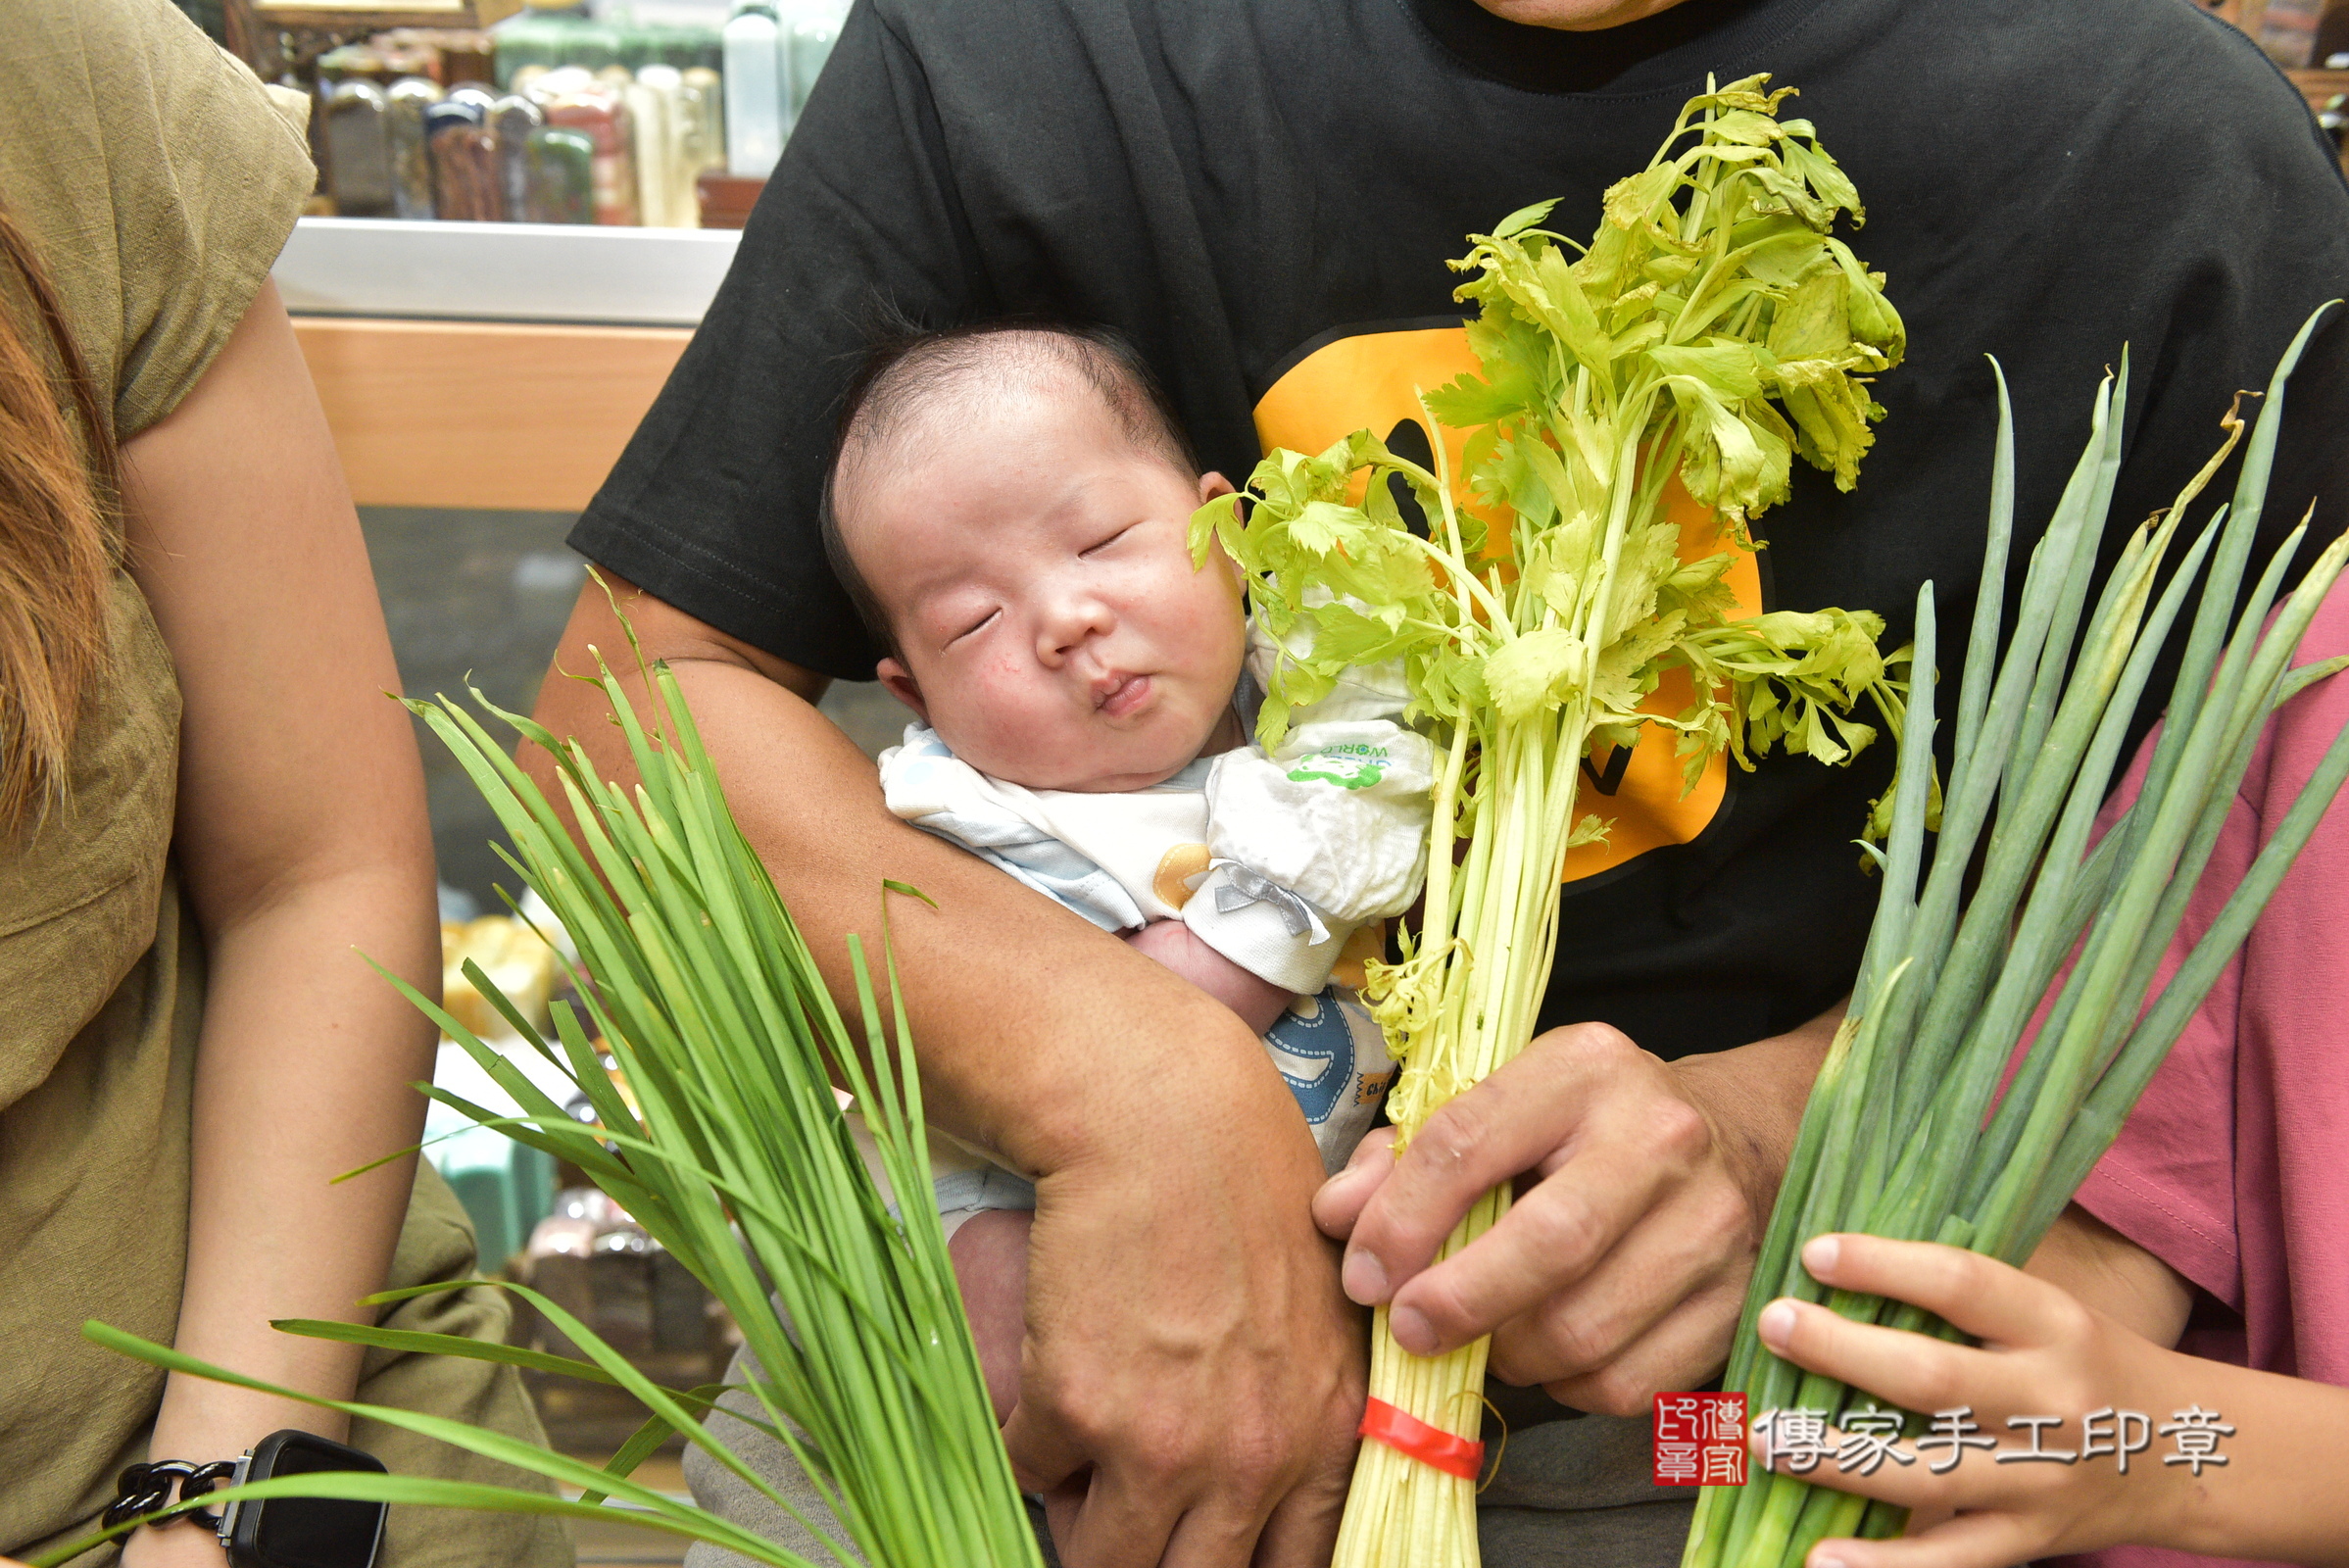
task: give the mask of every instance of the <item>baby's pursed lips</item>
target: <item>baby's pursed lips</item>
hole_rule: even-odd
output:
[[[1142,674],[1111,671],[1093,677],[1090,684],[1097,711],[1109,709],[1140,683],[1147,681],[1148,677]]]

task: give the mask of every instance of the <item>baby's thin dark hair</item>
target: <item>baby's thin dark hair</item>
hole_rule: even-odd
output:
[[[1196,479],[1199,461],[1161,386],[1135,347],[1110,328],[1017,317],[932,331],[900,321],[875,342],[844,395],[836,437],[819,503],[819,525],[828,562],[870,637],[896,659],[903,653],[888,615],[843,541],[836,494],[844,466],[887,449],[916,417],[943,400],[968,401],[1003,391],[1041,365],[1073,371],[1092,387],[1133,445]]]

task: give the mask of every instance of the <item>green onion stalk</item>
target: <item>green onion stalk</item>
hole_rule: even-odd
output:
[[[1759,1414],[1793,1411],[1876,1433],[1921,1431],[1921,1414],[1878,1410],[1869,1396],[1782,1361],[1758,1345],[1755,1315],[1780,1295],[1824,1302],[1845,1317],[1956,1338],[1955,1330],[1908,1305],[1822,1288],[1799,1267],[1799,1246],[1820,1233],[1851,1231],[1962,1246],[2019,1266],[2027,1259],[2099,1157],[2349,774],[2349,732],[2336,741],[2213,923],[2165,986],[2153,985],[2272,711],[2349,660],[2290,666],[2303,633],[2349,557],[2349,535],[2328,544],[2289,595],[2280,590],[2308,526],[2305,516],[2244,592],[2290,373],[2329,304],[2307,321],[2276,368],[2248,439],[2230,411],[2222,447],[2169,508],[2133,530],[2092,606],[2087,598],[2123,451],[2129,361],[2097,390],[2087,444],[2025,570],[2015,626],[2001,628],[2013,523],[2013,417],[2002,376],[1986,556],[1955,698],[1953,769],[1928,864],[1928,804],[1921,784],[1936,731],[1932,584],[1920,595],[1914,671],[1879,906],[1850,1006],[1815,1084],[1757,1262],[1724,1384]],[[1824,1537],[1899,1535],[1905,1513],[1777,1473],[1703,1492],[1686,1549],[1685,1568],[1794,1566]],[[2191,623],[2139,797],[2100,839],[2094,831],[2159,655],[2192,601]],[[2243,457],[2232,498],[2188,534],[2188,512],[2239,443]]]
[[[1651,725],[1673,731],[1689,785],[1724,752],[1744,765],[1776,745],[1839,764],[1875,737],[1852,713],[1864,696],[1898,729],[1903,697],[1877,646],[1884,623],[1864,611],[1779,612],[1742,618],[1726,574],[1754,545],[1749,522],[1786,497],[1796,454],[1850,489],[1881,414],[1867,381],[1901,359],[1905,333],[1883,286],[1834,232],[1838,218],[1863,220],[1857,194],[1805,122],[1777,118],[1786,93],[1758,75],[1689,100],[1651,165],[1607,192],[1602,224],[1588,247],[1542,227],[1550,202],[1513,213],[1453,265],[1480,313],[1466,327],[1480,369],[1421,397],[1437,461],[1423,468],[1360,431],[1315,457],[1276,450],[1253,472],[1245,514],[1237,496],[1205,506],[1193,522],[1199,560],[1217,542],[1246,574],[1255,614],[1284,644],[1257,733],[1267,747],[1349,666],[1401,662],[1413,710],[1440,749],[1423,915],[1366,990],[1403,1072],[1389,1104],[1401,1147],[1438,1106],[1516,1054],[1530,1040],[1554,955],[1560,883],[1568,851],[1605,837],[1606,823],[1578,809],[1578,778],[1593,746],[1632,747]],[[1473,1483],[1372,1442],[1359,1457],[1336,1559],[1340,1568],[1476,1562]],[[1395,1345],[1382,1310],[1375,1323],[1370,1396],[1463,1440],[1478,1432],[1487,1341],[1430,1360]],[[1712,514],[1718,549],[1688,561],[1671,508],[1677,488]],[[1508,1200],[1498,1190],[1481,1200],[1443,1250],[1447,1256],[1493,1226]],[[1445,431],[1461,432],[1471,505],[1454,504]],[[1652,698],[1666,672],[1684,670],[1695,695],[1683,711]],[[1405,525],[1391,480],[1417,497],[1427,534]]]
[[[478,720],[452,702],[409,704],[449,748],[492,807],[514,849],[506,862],[545,898],[575,946],[579,1005],[558,1004],[550,1041],[471,963],[465,973],[531,1049],[568,1077],[593,1105],[594,1124],[578,1122],[512,1062],[408,985],[400,987],[512,1097],[520,1113],[505,1116],[437,1088],[417,1086],[468,1117],[583,1169],[728,1308],[757,1363],[746,1386],[757,1409],[727,1415],[782,1446],[805,1468],[824,1510],[805,1509],[703,1424],[727,1387],[659,1387],[559,1304],[522,1286],[470,1279],[374,1298],[492,1283],[527,1298],[587,1360],[448,1336],[323,1321],[278,1322],[288,1332],[406,1352],[457,1354],[617,1385],[652,1412],[608,1465],[597,1466],[455,1420],[275,1389],[95,1323],[90,1338],[162,1367],[267,1391],[437,1438],[581,1492],[575,1500],[539,1491],[414,1476],[306,1475],[248,1485],[166,1512],[244,1497],[309,1495],[612,1520],[721,1547],[759,1563],[804,1568],[811,1559],[630,1477],[673,1432],[810,1533],[822,1563],[925,1568],[945,1563],[1038,1568],[1040,1552],[997,1428],[934,1207],[920,1086],[893,967],[884,955],[887,1005],[856,936],[849,937],[859,1027],[838,1011],[809,950],[730,810],[672,674],[659,664],[647,672],[667,723],[649,730],[608,667],[600,682],[626,738],[641,785],[600,782],[583,748],[482,700],[483,709],[551,755],[579,836]],[[852,1094],[879,1152],[880,1184],[860,1157],[836,1084]],[[63,1563],[103,1536],[42,1558]],[[606,1068],[607,1051],[634,1100]]]

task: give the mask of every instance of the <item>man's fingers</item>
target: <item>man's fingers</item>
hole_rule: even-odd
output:
[[[1398,1345],[1418,1355],[1445,1352],[1559,1296],[1581,1299],[1583,1311],[1549,1314],[1566,1336],[1553,1376],[1594,1365],[1677,1301],[1701,1273],[1701,1261],[1685,1255],[1672,1237],[1627,1238],[1623,1233],[1653,1207],[1670,1174],[1630,1148],[1611,1143],[1592,1148],[1517,1199],[1493,1229],[1450,1257],[1410,1278],[1394,1295],[1389,1322]],[[1639,1254],[1616,1272],[1625,1276],[1604,1302],[1591,1301],[1574,1285],[1611,1253],[1619,1240]]]
[[[1150,1489],[1135,1487],[1122,1475],[1096,1470],[1082,1502],[1075,1508],[1065,1527],[1054,1525],[1054,1544],[1064,1568],[1157,1568],[1183,1515],[1184,1501],[1165,1494],[1150,1495]],[[1196,1558],[1199,1564],[1239,1565],[1247,1563],[1246,1553],[1234,1558]]]
[[[1325,1568],[1331,1560],[1352,1469],[1351,1452],[1347,1450],[1344,1463],[1333,1462],[1328,1473],[1292,1491],[1274,1509],[1258,1539],[1253,1560],[1255,1568]]]
[[[1909,1538],[1881,1541],[1842,1539],[1821,1541],[1806,1556],[1805,1568],[2001,1568],[2032,1559],[2047,1543],[2012,1512],[1984,1512],[1964,1515]]]
[[[1814,1238],[1801,1251],[1805,1269],[1824,1283],[1920,1305],[1983,1342],[2000,1345],[2045,1345],[2078,1326],[2079,1307],[2060,1289],[1980,1253],[1933,1244],[1896,1241],[1857,1234],[1835,1234]]]
[[[1073,1475],[1059,1486],[1041,1494],[1048,1532],[1056,1553],[1060,1543],[1068,1540],[1079,1512],[1083,1507],[1092,1478],[1090,1469]]]
[[[1571,1144],[1585,1114],[1603,1057],[1614,1061],[1637,1047],[1605,1025],[1584,1024],[1542,1035],[1520,1055],[1436,1111],[1419,1130],[1354,1224],[1342,1277],[1348,1297],[1362,1304],[1384,1304],[1399,1285],[1426,1267],[1442,1244],[1480,1196]]]
[[[1326,1181],[1312,1200],[1312,1214],[1318,1228],[1333,1240],[1344,1242],[1350,1236],[1359,1214],[1395,1167],[1392,1150],[1395,1129],[1382,1126],[1367,1133],[1343,1170]]]
[[[1541,1381],[1548,1396],[1574,1408],[1614,1416],[1638,1416],[1650,1412],[1655,1395],[1700,1389],[1722,1367],[1742,1302],[1742,1283],[1723,1280],[1684,1299],[1651,1328],[1603,1362],[1545,1378],[1527,1378],[1525,1372],[1547,1348],[1547,1333],[1528,1329],[1525,1320],[1505,1327],[1495,1336],[1493,1357],[1496,1373],[1507,1381]],[[1504,1358],[1504,1341],[1512,1348]]]
[[[1012,1408],[1003,1423],[1003,1438],[1020,1490],[1033,1494],[1051,1494],[1091,1462],[1089,1457],[1061,1424],[1040,1413],[1041,1407],[1024,1396]]]
[[[1248,1568],[1255,1556],[1257,1544],[1264,1525],[1264,1513],[1244,1513],[1208,1502],[1191,1508],[1175,1523],[1159,1568]]]

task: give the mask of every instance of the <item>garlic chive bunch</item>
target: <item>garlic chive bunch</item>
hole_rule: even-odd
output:
[[[286,1331],[403,1351],[501,1361],[623,1387],[653,1414],[605,1467],[453,1420],[374,1405],[306,1400],[417,1432],[582,1491],[576,1500],[512,1488],[411,1476],[309,1475],[263,1482],[198,1500],[305,1494],[612,1520],[711,1544],[777,1568],[812,1568],[808,1558],[630,1477],[674,1431],[814,1536],[824,1564],[899,1568],[1039,1568],[1042,1559],[999,1434],[934,1209],[919,1081],[892,968],[885,1010],[856,936],[848,938],[861,1014],[854,1030],[836,1008],[810,952],[731,812],[672,674],[661,664],[647,672],[667,723],[649,731],[608,668],[600,681],[626,737],[641,784],[600,782],[584,749],[482,701],[483,708],[553,757],[584,848],[552,804],[478,720],[452,702],[409,704],[454,753],[515,847],[507,862],[547,901],[575,946],[579,1008],[560,1004],[548,1041],[473,963],[465,972],[529,1046],[569,1077],[594,1107],[585,1125],[449,1013],[403,988],[522,1108],[507,1117],[431,1087],[433,1098],[582,1169],[726,1305],[758,1364],[747,1387],[757,1410],[727,1416],[782,1445],[807,1471],[830,1518],[804,1509],[702,1424],[723,1388],[663,1389],[553,1300],[514,1285],[588,1361],[454,1337],[315,1321],[278,1323]],[[158,1365],[259,1389],[265,1386],[93,1323],[91,1338]],[[834,1084],[852,1093],[879,1151],[887,1190],[867,1174]],[[888,1192],[915,1198],[892,1211]]]

